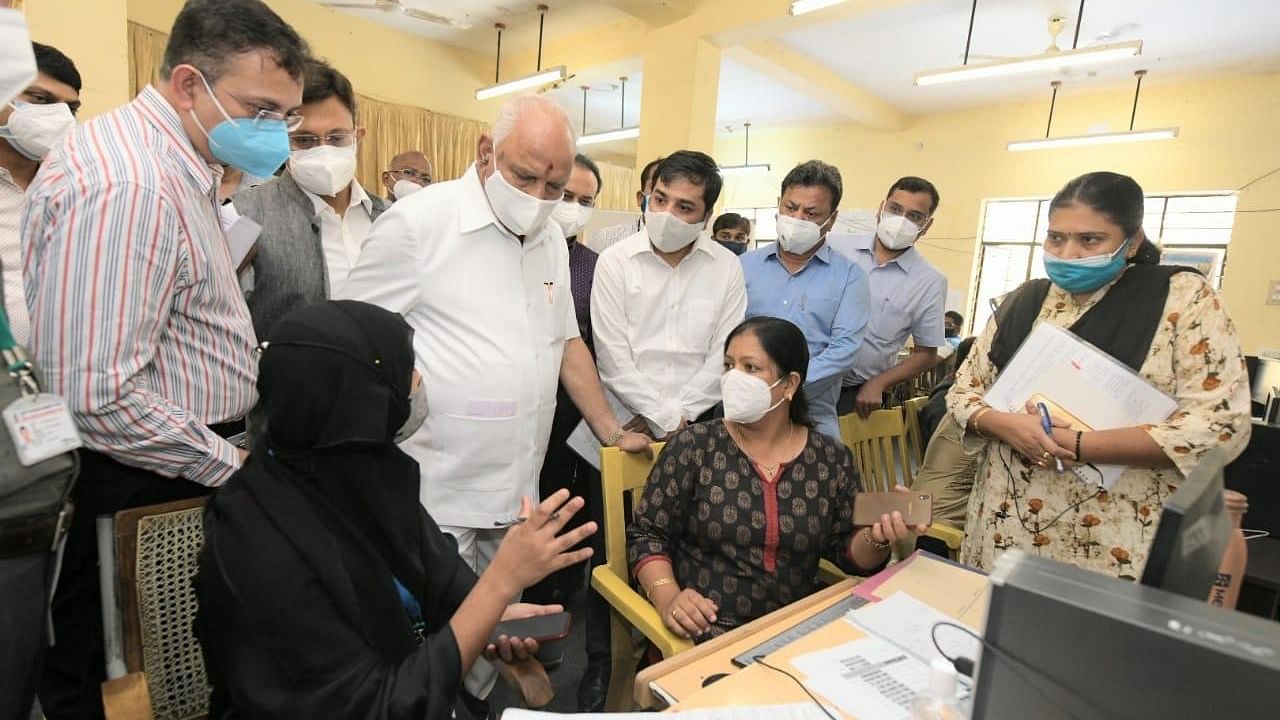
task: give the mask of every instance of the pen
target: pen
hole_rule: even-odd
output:
[[[528,521],[528,517],[515,517],[505,520],[498,520],[494,521],[494,528],[510,528]],[[549,520],[556,520],[558,517],[558,511],[553,513],[549,516]]]
[[[1046,435],[1052,436],[1052,424],[1050,415],[1046,404],[1040,401],[1037,405],[1040,415],[1042,427]],[[1055,456],[1056,470],[1060,473],[1064,472],[1064,468],[1062,464],[1061,459]]]

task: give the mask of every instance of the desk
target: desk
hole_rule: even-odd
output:
[[[984,625],[988,585],[984,576],[950,562],[918,552],[906,560],[861,583],[855,579],[846,580],[642,671],[636,678],[635,699],[641,708],[661,707],[669,697],[681,709],[736,705],[772,704],[810,701],[804,691],[785,675],[756,664],[741,669],[732,664],[733,658],[806,618],[821,612],[852,592],[871,598],[883,598],[903,590],[979,632]],[[840,619],[768,656],[769,663],[793,671],[789,663],[794,657],[865,637],[865,632]],[[704,688],[702,684],[709,677],[722,673],[727,676]]]

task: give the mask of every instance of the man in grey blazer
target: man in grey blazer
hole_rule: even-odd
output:
[[[322,61],[312,61],[307,67],[302,104],[298,111],[305,119],[290,136],[292,151],[287,168],[279,177],[234,195],[232,202],[237,213],[249,217],[262,227],[251,268],[242,279],[257,338],[266,338],[273,323],[293,309],[335,297],[357,260],[374,222],[387,206],[384,200],[366,192],[355,178],[357,149],[365,130],[355,125],[356,109],[353,87],[343,75]]]

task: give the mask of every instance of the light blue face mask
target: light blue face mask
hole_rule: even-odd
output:
[[[231,118],[214,94],[208,82],[201,72],[200,76],[210,97],[225,119],[207,132],[192,110],[192,117],[209,140],[210,150],[216,159],[251,175],[266,177],[273,175],[290,156],[290,146],[286,121],[263,118]]]
[[[1118,249],[1112,253],[1068,260],[1059,258],[1047,252],[1042,256],[1045,270],[1050,280],[1069,293],[1084,293],[1096,290],[1116,278],[1123,270],[1127,261],[1125,254],[1130,244],[1130,239],[1126,239]]]

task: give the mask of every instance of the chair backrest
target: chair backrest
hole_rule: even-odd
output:
[[[889,491],[896,487],[900,471],[904,485],[909,486],[912,482],[912,474],[907,447],[906,428],[901,408],[873,411],[865,421],[856,414],[839,417],[842,439],[851,450],[862,481],[863,490],[869,492],[880,492]]]
[[[903,405],[907,434],[908,444],[911,455],[917,468],[923,465],[924,452],[929,439],[922,436],[922,429],[920,421],[920,411],[929,401],[929,397],[916,397],[909,400]]]
[[[154,718],[177,720],[204,717],[208,715],[210,690],[199,644],[194,636],[193,623],[198,607],[192,582],[203,543],[202,519],[205,501],[204,497],[122,511],[116,515],[115,525],[118,575],[126,670],[145,673]]]
[[[615,576],[626,579],[629,575],[626,536],[626,528],[630,519],[628,515],[627,496],[633,495],[644,487],[652,468],[665,443],[651,444],[653,459],[636,454],[624,452],[614,447],[602,447],[601,452],[601,471],[604,505],[604,523],[606,562]]]

